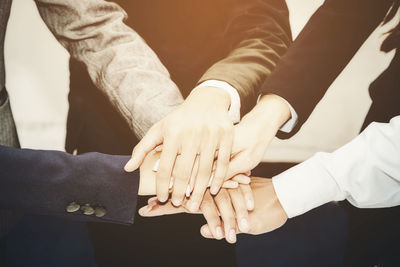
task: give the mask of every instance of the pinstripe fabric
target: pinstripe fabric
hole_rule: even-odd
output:
[[[4,53],[4,42],[6,29],[11,7],[12,0],[1,0],[0,3],[0,145],[4,145],[8,146],[19,147],[19,144],[16,130],[13,118],[7,93],[5,89],[5,76]],[[20,215],[13,211],[8,211],[0,210],[0,237],[7,233],[20,217]]]

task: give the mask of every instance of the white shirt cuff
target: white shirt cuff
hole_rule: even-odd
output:
[[[276,176],[272,180],[278,198],[282,206],[289,218],[291,218],[305,213],[314,208],[318,207],[331,201],[338,201],[346,199],[344,195],[335,181],[328,171],[320,161],[320,159],[330,155],[327,153],[317,153],[316,155],[300,164],[299,164]]]
[[[229,110],[229,114],[234,124],[235,123],[239,123],[240,121],[240,113],[241,105],[240,98],[239,94],[235,88],[226,82],[225,81],[213,80],[208,80],[203,82],[194,88],[193,90],[203,87],[207,87],[207,86],[220,88],[224,90],[229,93],[231,101],[231,102]]]
[[[295,110],[292,106],[286,99],[282,98],[289,107],[291,113],[291,117],[286,123],[281,126],[280,131],[288,133],[290,133],[296,125],[298,121],[298,116]],[[259,102],[260,98],[263,95],[259,95],[257,100],[257,104]]]

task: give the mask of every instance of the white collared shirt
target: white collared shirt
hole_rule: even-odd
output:
[[[396,116],[388,123],[372,123],[357,137],[349,143],[332,153],[318,153],[311,158],[273,178],[273,183],[278,197],[289,218],[300,215],[312,209],[331,201],[340,201],[346,199],[356,207],[365,208],[371,208],[390,207],[400,205],[400,116]]]
[[[224,90],[230,94],[231,104],[229,110],[229,114],[234,124],[239,123],[241,118],[240,113],[241,105],[240,98],[239,94],[235,88],[228,83],[224,81],[214,80],[207,80],[198,85],[194,90],[198,88],[210,86],[211,87],[216,87]],[[288,133],[292,131],[298,120],[297,114],[292,106],[285,100],[288,105],[291,112],[291,118],[279,129],[282,131]]]

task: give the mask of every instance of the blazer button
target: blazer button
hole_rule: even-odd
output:
[[[107,212],[105,208],[101,207],[96,207],[94,213],[95,211],[95,216],[98,217],[104,217],[102,216],[106,215]]]
[[[94,214],[94,210],[89,204],[85,204],[85,205],[81,207],[81,209],[83,212],[83,214],[88,215],[92,215]]]
[[[70,213],[72,213],[78,211],[80,209],[80,205],[75,202],[70,203],[66,208],[66,211]]]

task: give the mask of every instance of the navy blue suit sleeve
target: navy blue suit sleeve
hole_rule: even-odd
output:
[[[287,138],[296,133],[300,127],[306,120],[331,84],[344,68],[371,33],[382,21],[391,5],[392,0],[327,0],[316,12],[311,18],[288,51],[278,64],[275,70],[265,81],[261,90],[263,94],[274,93],[286,99],[294,108],[299,116],[299,122],[294,130],[288,134],[280,132],[278,137]]]
[[[96,153],[89,153],[75,156],[64,152],[22,149],[0,146],[0,208],[30,213],[63,216],[78,220],[111,222],[127,224],[133,223],[136,207],[139,182],[139,172],[129,173],[124,172],[123,167],[128,160],[129,156],[115,156]],[[88,204],[92,207],[104,207],[107,212],[105,216],[99,218],[94,215],[85,215],[80,211],[69,213],[65,209],[71,201],[81,205]]]

